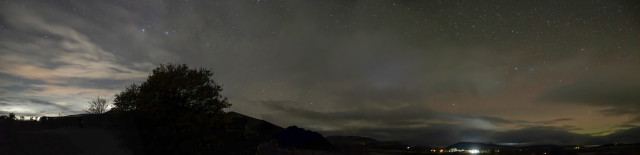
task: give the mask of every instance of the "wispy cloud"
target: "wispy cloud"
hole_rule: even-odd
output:
[[[114,54],[106,51],[101,47],[93,43],[89,37],[75,30],[71,27],[49,22],[41,17],[33,13],[12,8],[4,11],[21,17],[19,18],[9,18],[9,24],[24,31],[33,31],[42,33],[47,35],[31,38],[37,43],[27,42],[18,42],[6,41],[0,42],[4,51],[0,56],[0,71],[8,74],[30,79],[40,80],[55,83],[64,83],[64,80],[71,78],[104,79],[138,79],[143,78],[148,74],[144,71],[141,71],[129,68],[118,63]],[[42,51],[47,51],[48,59],[28,59],[34,56],[28,54]]]
[[[117,90],[113,84],[122,85],[143,79],[148,75],[148,70],[154,66],[150,62],[140,61],[133,63],[123,63],[124,60],[112,51],[105,50],[94,38],[80,29],[85,27],[100,29],[96,24],[75,16],[65,17],[64,21],[62,16],[48,16],[52,14],[64,14],[64,12],[54,7],[48,10],[48,14],[38,10],[21,9],[21,7],[14,4],[9,4],[1,7],[0,12],[3,18],[4,27],[9,27],[14,31],[4,32],[0,42],[0,74],[2,74],[2,84],[0,88],[2,98],[14,98],[4,103],[12,106],[3,110],[25,114],[36,114],[40,112],[44,114],[59,113],[71,113],[78,112],[89,99],[99,96],[112,96]],[[96,81],[116,81],[120,83],[97,83],[102,85],[95,87]],[[47,4],[33,3],[34,6]],[[101,32],[108,33],[104,28]],[[154,52],[161,52],[164,50],[157,50]],[[130,24],[122,24],[126,26]]]

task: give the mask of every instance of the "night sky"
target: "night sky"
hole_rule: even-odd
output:
[[[640,1],[593,1],[589,0],[561,1],[442,1],[298,0],[256,0],[211,1],[197,0],[169,1],[125,0],[93,1],[75,0],[57,1],[5,0],[0,3],[0,114],[15,113],[19,116],[57,116],[83,113],[88,101],[98,96],[105,97],[112,101],[116,93],[133,83],[141,83],[157,65],[170,62],[211,69],[233,106],[226,111],[234,111],[271,122],[284,127],[294,125],[319,132],[325,135],[349,135],[366,136],[382,140],[397,140],[420,145],[446,145],[461,141],[532,144],[541,143],[564,144],[584,144],[633,141],[640,136]]]

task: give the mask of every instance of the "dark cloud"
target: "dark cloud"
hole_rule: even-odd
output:
[[[605,137],[609,142],[610,143],[615,142],[632,143],[636,143],[640,142],[640,127],[634,127],[626,130],[622,130],[606,136]]]
[[[621,124],[623,125],[619,125],[619,127],[628,128],[632,128],[639,127],[637,125],[627,124]]]
[[[428,126],[418,127],[407,127],[385,128],[365,128],[360,130],[362,131],[358,133],[344,132],[329,132],[328,135],[358,135],[362,136],[373,137],[380,140],[384,140],[388,141],[393,140],[399,140],[407,143],[411,145],[421,145],[440,146],[444,146],[458,142],[464,141],[479,142],[491,142],[490,136],[493,131],[470,128],[466,126],[451,124],[441,124],[435,123]]]
[[[15,117],[26,116],[38,116],[38,113],[21,112],[18,112],[10,111],[0,110],[0,115],[10,115],[8,114],[13,113],[17,116]]]
[[[459,114],[450,114],[437,112],[422,108],[410,107],[387,110],[374,109],[364,107],[354,111],[346,110],[338,110],[334,112],[320,112],[287,106],[296,104],[292,101],[264,101],[263,104],[275,111],[282,112],[281,114],[269,115],[265,118],[270,119],[297,122],[312,129],[322,132],[326,135],[353,135],[366,136],[384,140],[401,140],[412,144],[429,145],[435,145],[450,144],[461,141],[489,142],[498,143],[518,143],[522,145],[553,144],[561,145],[578,144],[585,145],[611,143],[617,140],[620,134],[614,134],[607,136],[594,136],[569,132],[583,129],[573,125],[545,126],[574,120],[570,118],[562,118],[545,121],[534,122],[519,120],[510,120],[501,118]],[[521,129],[502,131],[495,131],[499,124],[517,124]],[[613,133],[634,134],[634,131],[620,130]],[[427,120],[435,120],[444,121],[449,123],[434,123]],[[336,128],[322,128],[327,126]],[[612,131],[605,131],[602,133],[609,133]]]
[[[58,110],[65,111],[69,111],[71,110],[70,107],[69,107],[62,105],[54,103],[47,101],[35,99],[30,99],[29,102],[36,104],[38,104],[42,106],[47,106],[57,108]]]
[[[620,108],[611,108],[609,109],[601,110],[600,112],[605,115],[608,116],[624,115],[629,114],[637,114],[639,113],[638,109]]]
[[[599,142],[594,141],[594,136],[572,133],[567,131],[559,128],[551,127],[530,127],[516,130],[511,131],[492,133],[495,135],[492,137],[495,141],[504,142],[519,143],[523,143],[528,145],[543,144],[558,144],[562,145],[573,144],[598,144]]]
[[[574,119],[568,118],[558,118],[560,119],[555,119],[546,121],[542,121],[536,122],[535,123],[547,125],[545,124],[552,124],[565,121],[570,121]]]
[[[51,106],[52,105],[57,105],[54,103],[50,103],[52,102],[45,101],[34,99],[33,99],[28,100],[32,103],[43,105]]]
[[[630,85],[619,82],[607,82],[607,80],[600,80],[594,81],[589,80],[585,81],[581,81],[545,93],[542,97],[544,100],[548,100],[558,102],[581,104],[586,104],[600,106],[608,106],[623,107],[630,106],[635,107],[640,106],[640,85]]]
[[[471,142],[502,143],[517,143],[520,145],[537,145],[544,144],[567,145],[585,145],[602,144],[620,142],[631,143],[640,142],[636,137],[640,134],[637,127],[624,130],[620,130],[612,134],[604,136],[595,136],[583,134],[578,134],[566,131],[566,129],[561,127],[538,126],[534,126],[508,131],[500,131],[476,129],[465,126],[453,124],[430,124],[429,126],[408,128],[371,128],[361,129],[359,133],[345,132],[327,132],[328,135],[356,135],[372,137],[383,140],[401,140],[410,144],[422,145],[443,146],[443,144],[451,144],[462,141]]]
[[[630,123],[640,123],[640,116],[636,117],[633,119],[627,122]]]
[[[322,112],[293,107],[297,103],[292,101],[263,101],[262,103],[273,111],[279,112],[271,115],[263,115],[263,118],[270,120],[277,120],[287,122],[294,122],[298,125],[301,125],[329,135],[352,135],[369,136],[380,139],[395,140],[401,140],[415,144],[431,144],[435,145],[448,144],[458,141],[483,141],[490,140],[488,136],[494,130],[502,128],[501,125],[510,124],[531,124],[532,122],[521,120],[512,120],[495,117],[480,116],[474,115],[445,113],[411,105],[390,108],[386,107],[373,108],[376,106],[362,107],[351,110],[349,109],[333,109],[336,111]],[[557,119],[548,122],[558,122],[570,119]],[[276,124],[281,124],[281,122],[276,121]]]
[[[304,119],[300,123],[308,122],[312,124],[327,124],[335,126],[340,126],[346,129],[357,127],[382,127],[392,125],[397,125],[404,124],[405,126],[428,125],[430,121],[440,121],[462,123],[479,128],[490,129],[499,128],[498,124],[507,124],[528,123],[528,121],[520,120],[511,120],[495,117],[482,116],[462,114],[453,114],[435,111],[424,107],[417,106],[413,104],[409,104],[399,105],[395,107],[378,107],[371,103],[370,106],[354,108],[336,109],[333,111],[322,112],[293,107],[296,102],[290,101],[263,101],[262,104],[274,111],[278,112],[282,112],[281,117],[286,117],[300,119]],[[348,125],[353,123],[353,126]]]
[[[112,80],[108,79],[100,80],[91,79],[73,78],[69,78],[71,79],[61,86],[73,86],[85,88],[102,89],[120,90],[121,88],[126,87],[123,85],[133,83],[135,82],[131,80]],[[111,94],[108,95],[111,96]]]
[[[608,108],[598,112],[606,116],[616,116],[631,115],[634,117],[640,117],[638,116],[640,109],[640,83],[636,82],[632,79],[640,78],[640,72],[626,72],[622,73],[610,72],[606,72],[609,74],[596,75],[588,76],[573,83],[559,88],[544,92],[542,94],[537,100],[541,102],[580,105],[587,105]]]

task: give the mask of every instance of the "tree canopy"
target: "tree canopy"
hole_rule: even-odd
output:
[[[223,109],[231,105],[227,102],[227,98],[221,95],[222,87],[212,79],[213,72],[203,68],[195,69],[191,69],[185,64],[180,65],[170,64],[166,65],[161,65],[153,70],[151,75],[147,79],[147,80],[139,85],[132,84],[122,92],[116,94],[114,101],[114,110],[127,111],[138,111],[148,113],[165,113],[169,114],[186,113],[209,114],[221,114]]]

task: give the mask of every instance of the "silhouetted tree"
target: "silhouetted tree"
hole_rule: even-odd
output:
[[[133,84],[115,96],[114,100],[115,110],[128,111],[141,111],[154,113],[165,112],[185,112],[211,114],[222,114],[222,109],[230,106],[226,97],[221,96],[222,87],[212,79],[213,73],[210,71],[202,68],[198,69],[190,69],[186,64],[180,65],[169,64],[167,65],[161,65],[153,70],[152,75],[149,76],[147,80],[140,85]]]
[[[138,103],[136,102],[138,99],[139,90],[139,86],[135,84],[132,84],[123,91],[118,94],[116,94],[114,101],[114,106],[113,110],[122,111],[133,111],[138,110]]]
[[[100,114],[105,113],[109,105],[104,98],[100,98],[98,95],[98,97],[88,102],[89,106],[89,108],[83,111],[87,112],[86,113],[96,114]]]
[[[10,113],[9,116],[10,121],[11,120],[15,120],[16,118],[15,114],[14,113]]]
[[[221,96],[222,87],[212,79],[213,73],[210,71],[202,68],[198,69],[191,69],[186,65],[180,65],[168,64],[166,65],[161,65],[153,70],[152,74],[144,82],[139,85],[133,84],[115,96],[113,111],[126,112],[133,113],[138,119],[138,125],[141,133],[146,142],[147,149],[151,154],[160,153],[185,153],[185,151],[194,153],[203,148],[200,144],[208,143],[215,140],[215,135],[210,135],[213,124],[220,121],[214,121],[224,113],[222,109],[230,106],[226,97]]]

